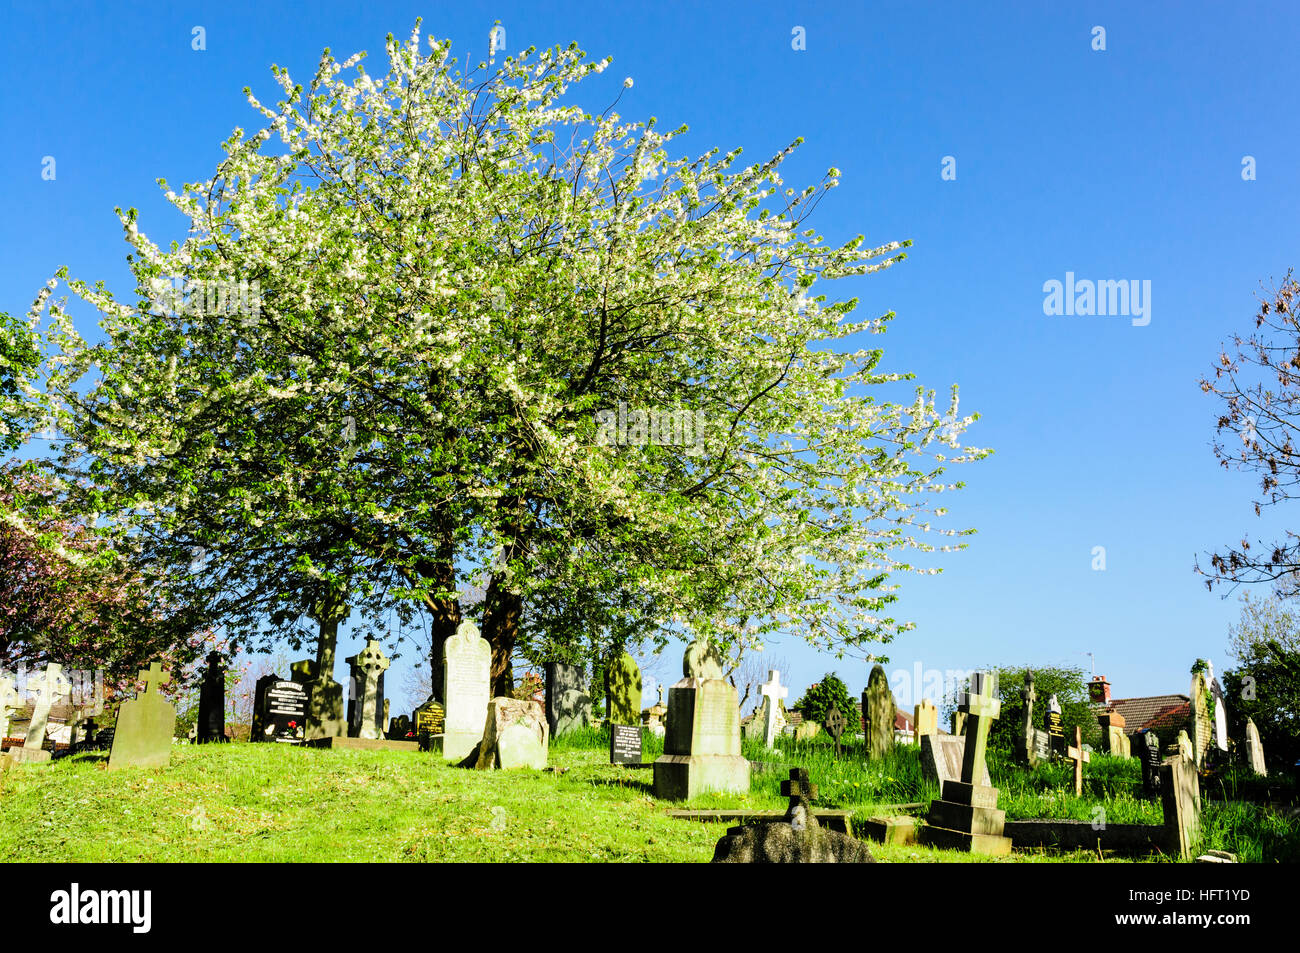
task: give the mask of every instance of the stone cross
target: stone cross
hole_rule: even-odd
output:
[[[1079,797],[1082,793],[1082,777],[1083,765],[1090,761],[1090,753],[1084,750],[1081,741],[1081,727],[1076,726],[1074,734],[1074,745],[1068,748],[1066,753],[1067,757],[1074,762],[1073,780],[1075,796]]]
[[[70,691],[71,683],[62,673],[62,665],[55,663],[49,663],[40,680],[35,684],[37,699],[23,746],[27,750],[40,750],[44,743],[51,708],[56,701]]]
[[[16,690],[14,676],[2,676],[0,680],[0,739],[8,735],[11,715],[19,709],[21,697]]]
[[[966,716],[966,739],[961,779],[965,784],[981,784],[989,731],[992,722],[1000,714],[1001,702],[994,696],[997,688],[996,676],[981,672],[973,675],[971,681],[971,692],[966,693],[965,700],[960,709]]]
[[[840,756],[840,739],[847,724],[847,720],[837,707],[832,707],[826,716],[824,728],[834,741],[836,749],[836,756]]]
[[[138,672],[138,679],[145,683],[144,695],[157,694],[157,688],[170,682],[172,676],[163,672],[160,663],[155,660],[148,670],[142,670]]]
[[[1024,757],[1027,763],[1033,767],[1037,761],[1033,716],[1034,703],[1037,697],[1034,685],[1034,677],[1031,671],[1026,673],[1024,687],[1020,690],[1021,697],[1024,703],[1023,738]]]
[[[102,682],[96,677],[93,704],[85,705],[75,710],[70,738],[70,750],[75,753],[79,743],[84,746],[88,741],[93,743],[98,730],[97,718],[103,714],[104,706],[103,686]]]
[[[768,698],[762,730],[762,738],[766,747],[772,747],[777,736],[777,727],[779,719],[779,701],[788,697],[788,687],[779,684],[779,670],[769,670],[769,681],[761,686],[760,693]]]
[[[365,738],[377,738],[376,724],[378,715],[379,679],[391,664],[374,638],[368,638],[364,650],[349,660],[363,679],[363,684],[359,686],[359,702],[358,723],[360,727],[358,737]]]

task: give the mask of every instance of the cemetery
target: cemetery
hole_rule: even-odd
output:
[[[1241,504],[1206,515],[1228,493],[1207,478],[1171,517],[1159,497],[1118,497],[1090,475],[1157,459],[1190,474],[1180,448],[1109,454],[1116,420],[1171,438],[1125,416],[1138,401],[1085,377],[1127,352],[1083,323],[1104,315],[1123,333],[1151,324],[1152,280],[950,276],[951,259],[906,285],[872,277],[905,261],[911,238],[868,238],[858,211],[921,179],[875,141],[842,147],[870,186],[824,221],[811,216],[843,175],[818,143],[810,173],[800,120],[842,97],[805,94],[741,123],[765,158],[722,144],[731,107],[692,90],[710,125],[693,139],[685,124],[623,118],[669,88],[626,79],[573,45],[507,47],[502,23],[491,25],[485,60],[415,26],[339,63],[328,47],[243,89],[254,131],[221,117],[220,157],[183,150],[159,156],[154,203],[115,209],[125,265],[80,250],[71,264],[15,261],[37,292],[26,316],[0,309],[0,862],[1261,864],[1300,863],[1300,537],[1283,527],[1269,546],[1238,536]],[[1300,283],[1290,272],[1255,304],[1254,337],[1196,365],[1220,464],[1254,472],[1271,506],[1300,480],[1289,429],[1299,429],[1300,355]],[[926,216],[998,222],[1012,203],[976,176],[1005,174],[990,158],[960,181],[991,204],[929,196]],[[1017,288],[983,323],[948,318],[934,288]],[[957,258],[987,261],[994,243],[1069,250],[1088,208],[1052,240],[1027,230],[971,239]],[[907,297],[920,328],[876,344],[895,318],[890,293]],[[1221,598],[1241,587],[1266,594],[1226,623]],[[1125,374],[1140,381],[1171,350],[1160,337]],[[1040,187],[1086,192],[1094,160]],[[958,375],[993,409],[990,430],[958,395]],[[780,25],[781,55],[807,53],[805,27]],[[836,112],[818,127],[831,142],[860,130]],[[929,189],[957,183],[955,157],[943,153]],[[1010,465],[983,444],[985,431],[1008,439]],[[743,87],[773,74],[766,64],[735,75]],[[1087,532],[1114,535],[1112,566]],[[1238,382],[1248,367],[1281,385]]]

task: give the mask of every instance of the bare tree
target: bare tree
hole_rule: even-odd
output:
[[[730,661],[731,667],[727,674],[727,678],[736,689],[739,696],[739,707],[743,714],[747,702],[752,694],[756,705],[761,703],[760,691],[762,683],[766,682],[770,671],[774,670],[781,671],[787,669],[787,662],[783,656],[776,656],[742,649]]]
[[[1282,284],[1260,300],[1253,333],[1247,339],[1234,335],[1232,356],[1226,348],[1222,351],[1212,379],[1204,378],[1200,383],[1203,391],[1219,397],[1226,405],[1217,422],[1214,452],[1221,466],[1260,473],[1261,497],[1253,502],[1256,517],[1264,508],[1291,498],[1300,484],[1300,462],[1294,437],[1300,428],[1300,319],[1295,312],[1300,286],[1289,270]],[[1286,593],[1293,592],[1300,568],[1300,534],[1286,529],[1284,539],[1271,542],[1257,541],[1253,547],[1247,537],[1210,556],[1210,570],[1202,570],[1198,560],[1196,570],[1207,576],[1207,589],[1219,584],[1272,583]]]

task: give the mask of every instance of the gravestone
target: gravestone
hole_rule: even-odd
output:
[[[961,780],[961,770],[964,759],[965,747],[965,738],[948,735],[933,734],[922,736],[920,760],[923,774],[938,783],[941,791],[944,783],[950,780]],[[991,786],[991,781],[986,764],[979,783],[985,786]]]
[[[62,672],[62,665],[49,662],[41,678],[32,685],[36,690],[36,699],[32,715],[28,725],[23,747],[10,750],[10,757],[15,763],[49,761],[53,752],[43,750],[51,707],[71,690],[71,683]]]
[[[1104,750],[1112,756],[1131,757],[1131,744],[1125,732],[1126,720],[1118,711],[1108,710],[1098,715],[1098,721],[1101,728]]]
[[[1200,802],[1199,779],[1196,767],[1192,760],[1180,754],[1161,765],[1161,796],[1168,851],[1176,856],[1188,856],[1195,844],[1199,831]]]
[[[991,722],[999,716],[1001,704],[997,698],[997,674],[980,672],[971,677],[971,691],[965,694],[961,707],[967,715],[967,733],[960,781],[946,781],[942,789],[942,797],[931,802],[925,826],[920,832],[921,841],[937,847],[1004,856],[1011,852],[1012,840],[1004,835],[1005,812],[997,808],[998,789],[977,782],[987,771],[985,754]]]
[[[1180,730],[1177,737],[1178,756],[1188,759],[1195,763],[1195,757],[1194,748],[1186,730]]]
[[[435,736],[434,743],[445,760],[458,762],[466,758],[483,739],[489,702],[491,697],[490,684],[491,649],[487,641],[482,639],[476,625],[464,620],[458,627],[455,635],[446,640],[443,647],[444,703],[444,723],[442,736]]]
[[[894,746],[894,729],[896,718],[896,708],[894,698],[883,666],[877,663],[872,668],[866,689],[862,693],[863,716],[865,720],[866,748],[868,758],[875,759],[887,756]]]
[[[72,718],[69,748],[69,753],[93,749],[95,745],[95,737],[100,728],[98,720],[104,713],[104,696],[102,680],[96,679],[92,704],[75,707]]]
[[[249,739],[264,742],[296,744],[306,744],[310,700],[308,687],[302,683],[280,679],[273,674],[258,680],[257,687],[260,699],[255,716],[255,732]]]
[[[1213,701],[1212,711],[1214,731],[1214,744],[1222,752],[1228,752],[1228,720],[1223,689],[1217,678],[1214,674],[1212,662],[1207,662],[1207,677],[1210,691]]]
[[[1163,760],[1158,734],[1152,730],[1146,730],[1141,733],[1142,742],[1140,749],[1142,768],[1144,794],[1148,796],[1157,796],[1160,791],[1160,770]]]
[[[613,724],[611,728],[610,764],[641,764],[643,759],[642,746],[643,735],[641,727]]]
[[[837,707],[833,706],[827,714],[825,720],[825,729],[832,739],[835,745],[836,756],[840,756],[841,750],[840,739],[847,724],[847,720]]]
[[[1073,762],[1073,789],[1076,797],[1080,797],[1082,793],[1082,777],[1083,765],[1090,761],[1090,754],[1083,746],[1081,740],[1081,729],[1077,725],[1074,730],[1074,744],[1067,749],[1066,757]]]
[[[1063,754],[1065,746],[1065,735],[1062,714],[1062,708],[1056,694],[1051,694],[1048,700],[1046,718],[1046,729],[1050,751],[1053,757]]]
[[[333,679],[333,646],[329,645],[328,650],[322,645],[321,653],[328,662],[328,669],[322,668],[321,660],[301,660],[291,664],[291,680],[303,686],[307,696],[306,737],[308,741],[324,738],[346,737],[348,727],[344,711],[343,686]]]
[[[405,715],[400,715],[390,720],[386,737],[390,740],[406,741],[413,732],[411,722],[409,717]]]
[[[623,652],[607,663],[605,670],[606,698],[608,720],[611,724],[638,725],[641,708],[642,680],[640,671],[634,658],[628,652]]]
[[[780,711],[780,701],[788,696],[788,687],[781,685],[779,681],[779,670],[769,670],[769,680],[761,686],[760,691],[764,699],[764,704],[760,711],[762,719],[759,729],[763,744],[769,748],[773,747],[783,727]]]
[[[444,709],[442,704],[431,696],[427,701],[415,709],[413,716],[413,723],[416,740],[422,751],[431,751],[434,745],[433,738],[442,734],[444,725]]]
[[[666,730],[665,725],[667,709],[662,700],[662,685],[658,685],[658,699],[655,705],[642,712],[642,723],[651,733],[658,737],[663,737]]]
[[[211,651],[207,657],[208,666],[205,671],[200,689],[199,710],[196,739],[198,744],[227,742],[225,732],[226,695],[225,686],[225,673],[222,656],[218,651]]]
[[[486,722],[475,767],[479,769],[500,769],[529,768],[542,771],[547,764],[549,730],[543,704],[533,700],[496,697],[488,702]]]
[[[391,664],[376,639],[368,637],[364,650],[345,660],[349,664],[353,690],[353,703],[349,721],[349,737],[368,739],[378,739],[383,737],[384,720],[383,675]]]
[[[169,763],[176,720],[175,709],[156,689],[171,680],[162,670],[159,662],[153,662],[149,669],[139,672],[139,678],[145,682],[145,690],[134,699],[123,702],[119,709],[113,743],[108,764],[109,771],[128,767],[164,767]]]
[[[549,661],[545,667],[545,710],[550,736],[554,738],[575,729],[588,727],[591,723],[591,699],[587,690],[584,666]]]
[[[1253,772],[1264,777],[1268,774],[1264,758],[1264,753],[1258,730],[1252,719],[1248,718],[1246,724],[1246,744],[1248,764]]]
[[[1024,708],[1022,738],[1021,746],[1017,752],[1019,759],[1031,767],[1036,767],[1038,760],[1038,754],[1033,717],[1034,705],[1037,695],[1034,685],[1034,677],[1032,671],[1027,671],[1024,680],[1024,685],[1020,692]]]
[[[914,738],[917,744],[921,743],[922,736],[937,734],[937,728],[938,712],[937,708],[931,700],[923,698],[919,704],[914,707]]]
[[[796,741],[801,741],[810,740],[818,735],[821,730],[821,726],[815,721],[805,718],[794,728],[794,737]]]
[[[704,792],[748,793],[750,785],[750,764],[741,754],[737,690],[722,678],[721,660],[713,646],[698,639],[687,648],[683,662],[684,678],[670,688],[667,729],[664,740],[664,754],[653,763],[655,797],[671,800],[687,799]]]
[[[1190,713],[1189,736],[1192,747],[1193,757],[1197,770],[1204,766],[1206,752],[1211,744],[1213,737],[1213,725],[1209,697],[1210,690],[1209,683],[1202,671],[1194,671],[1189,689]]]
[[[272,673],[259,677],[255,684],[252,715],[252,723],[250,727],[250,742],[260,742],[268,739],[263,737],[265,725],[265,696],[270,687],[281,680],[277,674]]]
[[[0,676],[0,740],[9,736],[11,717],[20,710],[21,695],[17,692],[14,677],[8,675]]]

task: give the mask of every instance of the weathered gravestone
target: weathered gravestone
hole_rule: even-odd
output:
[[[455,635],[446,640],[443,647],[444,707],[443,735],[434,737],[435,749],[440,750],[444,760],[460,762],[470,755],[483,738],[491,693],[490,682],[491,648],[474,624],[464,620],[458,627]]]
[[[554,738],[575,729],[587,727],[591,724],[591,698],[587,691],[584,666],[549,661],[545,667],[545,679],[546,717],[550,734]]]
[[[520,768],[545,769],[547,762],[549,729],[546,720],[544,706],[537,701],[498,697],[488,702],[486,722],[475,767],[479,769],[499,768],[504,769]]]
[[[256,687],[253,731],[250,735],[250,741],[292,744],[304,744],[307,738],[308,714],[310,700],[307,686],[295,681],[283,680],[276,675],[268,675],[259,680]]]
[[[667,730],[664,740],[664,754],[653,763],[655,797],[674,800],[688,799],[704,791],[746,793],[750,786],[750,763],[741,755],[738,700],[736,689],[723,679],[721,659],[715,647],[701,639],[687,647],[683,662],[684,678],[671,687],[669,694]]]
[[[1074,730],[1074,744],[1066,749],[1066,757],[1073,762],[1073,789],[1076,797],[1081,797],[1082,791],[1083,765],[1090,761],[1090,754],[1083,746],[1081,740],[1081,729],[1077,725]]]
[[[21,695],[16,690],[15,680],[13,676],[0,676],[0,740],[9,736],[11,717],[20,710]]]
[[[835,745],[835,750],[837,758],[841,753],[841,747],[840,740],[847,724],[847,720],[837,707],[833,706],[828,712],[825,718],[825,729],[832,739]]]
[[[923,774],[938,783],[941,791],[944,783],[950,780],[961,780],[961,771],[964,758],[966,738],[948,735],[933,734],[922,736],[920,757]],[[985,786],[992,786],[986,764],[978,782]]]
[[[1097,715],[1102,734],[1102,741],[1105,752],[1113,756],[1131,757],[1131,744],[1124,730],[1127,722],[1120,712],[1112,710],[1107,710]]]
[[[364,650],[345,660],[350,667],[351,685],[351,698],[349,706],[349,737],[367,739],[378,739],[384,736],[384,720],[383,675],[391,664],[376,639],[368,637]]]
[[[198,744],[226,742],[225,725],[226,702],[225,673],[222,656],[218,651],[211,651],[207,657],[208,666],[205,671],[200,689],[199,710],[196,739]]]
[[[1226,753],[1228,749],[1228,718],[1225,703],[1225,696],[1221,685],[1214,673],[1212,662],[1207,662],[1207,675],[1211,696],[1213,700],[1212,710],[1214,726],[1214,745],[1222,752]]]
[[[308,700],[306,738],[308,742],[326,738],[342,738],[349,734],[344,708],[343,686],[334,679],[338,626],[346,617],[346,608],[324,601],[314,608],[311,617],[318,622],[320,629],[316,659],[299,661],[291,665],[291,678],[305,687]]]
[[[1168,852],[1177,856],[1188,856],[1198,838],[1200,807],[1199,779],[1195,763],[1181,754],[1164,763],[1161,767],[1161,793]]]
[[[1185,758],[1195,763],[1195,757],[1194,748],[1186,730],[1180,730],[1177,737],[1178,756]]]
[[[1020,692],[1024,708],[1022,738],[1021,744],[1017,752],[1020,760],[1032,767],[1036,766],[1038,762],[1038,751],[1033,718],[1034,706],[1037,695],[1034,685],[1034,677],[1032,671],[1027,671],[1025,677],[1023,686]]]
[[[937,708],[931,700],[923,698],[919,704],[914,707],[914,740],[919,745],[923,736],[937,734],[938,712]]]
[[[780,701],[788,696],[788,687],[781,685],[779,681],[779,670],[769,670],[769,680],[759,688],[765,702],[755,717],[756,721],[761,714],[762,721],[759,727],[760,736],[765,746],[769,748],[773,747],[784,726],[780,711]]]
[[[176,720],[175,708],[158,693],[157,688],[170,681],[170,676],[162,672],[160,663],[154,661],[149,669],[139,672],[139,678],[145,682],[145,690],[137,698],[123,702],[119,709],[113,743],[108,764],[109,771],[127,767],[164,767],[169,763]]]
[[[29,722],[23,747],[10,750],[10,758],[14,763],[49,761],[53,752],[43,750],[47,731],[50,712],[53,705],[70,691],[71,683],[62,672],[62,666],[57,663],[48,663],[43,675],[34,684],[36,691],[36,699],[32,715]]]
[[[1264,753],[1258,730],[1252,719],[1248,718],[1245,726],[1247,757],[1249,766],[1254,773],[1264,776],[1268,774],[1264,758]]]
[[[942,789],[942,797],[931,802],[925,826],[920,832],[921,841],[938,847],[1003,856],[1011,852],[1012,840],[1004,836],[1005,812],[997,809],[997,789],[977,781],[987,773],[985,754],[990,725],[1000,712],[1001,703],[997,698],[997,675],[980,672],[971,677],[971,691],[966,694],[961,708],[967,714],[967,733],[960,781],[946,781]]]
[[[641,764],[643,757],[642,744],[643,736],[641,727],[612,724],[611,731],[610,764]]]
[[[1206,752],[1211,744],[1213,737],[1213,724],[1210,706],[1210,684],[1203,671],[1196,667],[1205,664],[1203,659],[1194,666],[1189,690],[1190,710],[1190,737],[1195,765],[1199,769],[1204,766]]]
[[[641,708],[642,676],[634,658],[625,651],[608,662],[605,672],[608,720],[611,724],[638,725]]]
[[[1144,794],[1150,797],[1158,795],[1160,791],[1160,770],[1163,760],[1158,734],[1152,730],[1146,730],[1141,733],[1141,740],[1140,753],[1142,768]]]
[[[876,663],[869,674],[868,684],[862,695],[863,715],[865,722],[867,756],[872,759],[885,757],[893,749],[896,712],[894,697],[888,683],[888,678],[882,665]]]

